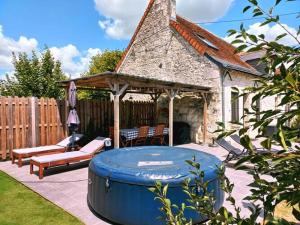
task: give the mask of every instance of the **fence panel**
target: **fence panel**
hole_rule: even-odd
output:
[[[11,155],[13,149],[31,147],[42,145],[52,145],[64,138],[67,133],[65,124],[67,120],[68,110],[65,100],[59,100],[44,98],[39,99],[32,97],[25,98],[13,97],[0,97],[0,157],[4,160]],[[101,135],[103,136],[108,135],[109,126],[113,126],[113,102],[108,100],[82,100],[77,102],[77,109],[80,120],[79,132],[88,135]],[[137,127],[143,125],[153,125],[155,120],[155,104],[151,102],[140,102],[126,101],[120,103],[120,124],[121,128],[128,128]]]

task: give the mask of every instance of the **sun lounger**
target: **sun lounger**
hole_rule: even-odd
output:
[[[261,153],[261,154],[270,152],[271,150],[271,152],[275,153],[279,151],[280,150],[274,149],[270,149],[270,151],[266,149],[262,147],[257,147],[257,146],[253,144],[253,143],[252,141],[252,145],[257,152],[257,153]],[[240,145],[241,145],[240,137],[236,134],[232,135],[230,135],[231,139],[233,140]],[[291,148],[288,149],[291,150]]]
[[[27,158],[29,158],[33,156],[44,155],[60,153],[65,152],[67,147],[72,143],[72,141],[76,142],[80,140],[83,136],[82,134],[75,134],[75,137],[71,136],[63,140],[55,145],[44,146],[28,148],[18,149],[14,149],[12,152],[12,162],[14,165],[15,159],[18,159],[18,166],[22,168],[22,159]],[[75,140],[72,139],[74,138]]]
[[[44,168],[46,168],[64,165],[69,165],[70,163],[74,163],[92,159],[96,153],[97,153],[105,147],[105,142],[107,138],[98,137],[86,145],[78,151],[61,153],[57,154],[48,155],[44,156],[32,157],[30,161],[30,173],[33,174],[33,166],[35,166],[39,167],[39,179],[43,179]]]
[[[239,140],[241,140],[239,136],[236,134],[232,135],[230,135],[231,139],[233,140],[240,145],[241,145],[241,141]],[[253,146],[255,150],[262,150],[265,148],[260,148],[256,146],[252,143]]]
[[[235,147],[228,142],[223,138],[216,140],[216,143],[229,152],[226,158],[225,162],[227,162],[231,160],[236,159],[240,157],[245,154],[247,150],[246,149],[242,150],[238,148]]]

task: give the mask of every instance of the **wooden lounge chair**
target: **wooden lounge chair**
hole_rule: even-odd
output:
[[[32,157],[30,161],[30,174],[33,174],[33,166],[35,166],[39,167],[39,179],[42,179],[43,177],[44,172],[44,168],[46,168],[64,165],[69,165],[70,163],[74,163],[92,159],[96,153],[97,153],[105,147],[105,142],[107,138],[98,137],[86,145],[78,151],[55,154],[43,156]]]
[[[147,126],[143,126],[139,128],[139,132],[138,136],[134,141],[134,145],[146,145],[147,137],[148,137],[149,129],[151,127]]]
[[[15,159],[18,159],[18,166],[22,168],[22,160],[25,158],[29,158],[33,156],[35,156],[53,154],[65,152],[67,147],[72,143],[72,141],[76,142],[80,140],[83,136],[82,134],[75,134],[75,140],[72,140],[73,136],[68,137],[60,142],[54,145],[36,147],[19,149],[14,149],[12,152],[12,161],[13,165],[15,163]]]
[[[247,150],[246,149],[242,150],[233,146],[223,138],[216,140],[215,142],[220,146],[229,152],[225,160],[225,162],[231,161],[231,160],[240,158],[243,155],[245,155]]]
[[[165,126],[164,124],[160,124],[155,127],[155,131],[154,135],[151,140],[151,145],[153,145],[157,142],[161,145],[165,144],[164,143],[164,132]]]

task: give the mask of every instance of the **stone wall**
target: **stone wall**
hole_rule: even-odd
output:
[[[197,143],[203,143],[203,99],[197,96],[192,96],[188,96],[176,97],[174,100],[174,122],[185,122],[190,125],[191,129],[191,138],[192,142]],[[158,123],[168,123],[168,100],[167,96],[162,96],[159,101],[158,109],[159,113],[159,118]],[[215,121],[221,121],[221,117],[217,116],[212,119],[208,119],[209,121],[208,133],[208,137],[212,138],[214,136],[212,133],[216,128]],[[209,122],[213,120],[215,122]]]
[[[252,80],[256,77],[240,72],[236,71],[231,71],[228,73],[230,74],[225,77],[224,82],[224,90],[225,114],[225,122],[229,127],[231,126],[230,122],[232,121],[231,114],[231,101],[232,103],[231,95],[232,89],[233,87],[239,89],[241,94],[245,87],[253,86],[254,85],[254,81]],[[239,98],[239,112],[240,118],[243,114],[244,106],[243,98]],[[240,123],[244,123],[242,119],[240,119]]]
[[[236,127],[236,125],[233,125],[229,122],[231,122],[231,92],[233,87],[238,88],[240,92],[241,93],[242,93],[244,88],[249,87],[253,87],[255,84],[254,79],[256,79],[256,77],[240,72],[234,71],[230,71],[230,76],[227,76],[224,81],[224,87],[225,117],[225,121],[228,128],[232,127]],[[261,99],[260,105],[261,111],[263,111],[276,108],[276,98],[272,96],[273,97],[268,97],[262,100]],[[243,114],[244,110],[244,108],[249,108],[247,109],[251,110],[251,106],[253,94],[250,94],[247,99],[246,104],[244,104],[244,100],[241,96],[239,99],[239,112],[240,118]],[[254,137],[257,133],[256,131],[251,131],[250,136]],[[243,119],[240,119],[239,123],[243,124],[244,123]],[[277,121],[272,121],[274,122],[270,125],[274,125]]]
[[[170,15],[168,15],[168,7],[170,0],[156,0],[153,6],[140,29],[131,48],[128,53],[118,72],[140,76],[145,76],[149,78],[153,78],[181,83],[198,85],[211,87],[218,86],[219,74],[219,70],[217,66],[204,56],[202,56],[191,46],[176,32],[171,29],[169,25]]]
[[[119,69],[118,72],[151,78],[195,85],[210,87],[213,94],[209,99],[208,116],[208,130],[212,131],[216,129],[215,123],[221,120],[222,115],[220,70],[218,66],[211,61],[205,56],[201,55],[190,45],[175,31],[171,29],[169,25],[170,15],[170,0],[156,0],[153,6],[143,24],[136,38],[125,59]],[[175,112],[175,120],[188,122],[193,128],[192,140],[199,142],[202,128],[202,111],[203,105],[199,99],[199,106],[196,110],[193,105],[195,99],[187,100],[180,100],[176,99],[174,107]]]

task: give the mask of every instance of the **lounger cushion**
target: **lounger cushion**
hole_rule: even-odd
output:
[[[82,148],[81,147],[80,152],[83,152],[89,154],[94,154],[99,150],[103,148],[105,143],[106,138],[100,137],[98,137],[86,145]]]
[[[83,152],[77,151],[73,151],[75,152],[69,152],[56,154],[43,156],[35,157],[31,157],[31,161],[32,160],[39,163],[49,163],[61,160],[65,160],[79,157],[84,156],[88,156],[89,154]]]
[[[71,136],[66,138],[65,139],[58,143],[56,145],[60,146],[65,147],[69,146],[72,142],[73,141],[72,139],[73,137]],[[82,134],[75,134],[75,136],[74,134],[75,138],[74,142],[76,142],[80,140],[83,136]]]
[[[49,146],[44,146],[29,148],[18,149],[14,149],[13,152],[19,154],[26,154],[38,152],[42,152],[46,151],[62,149],[64,147],[55,145],[51,145]]]

